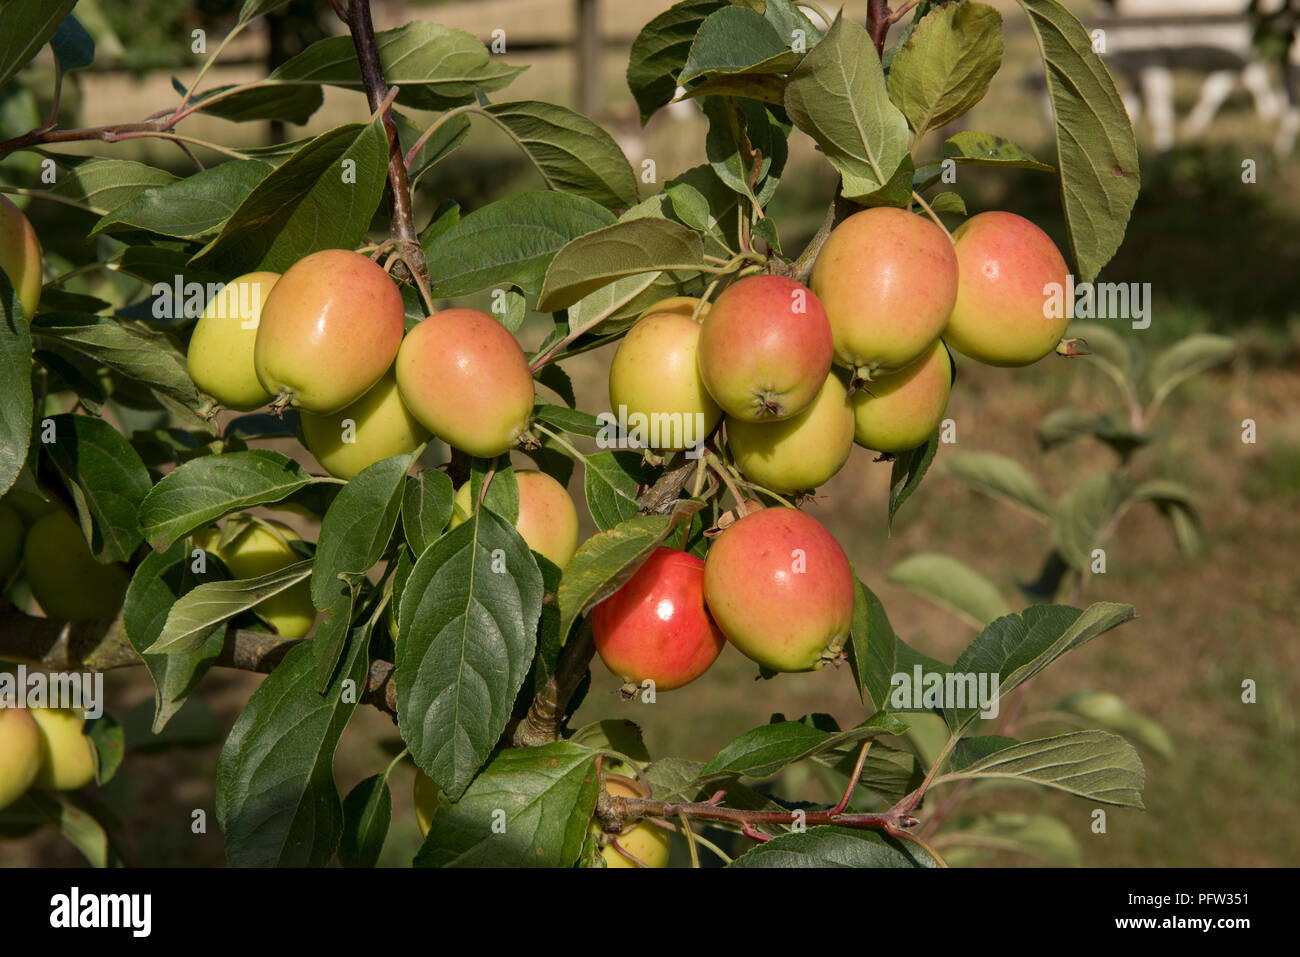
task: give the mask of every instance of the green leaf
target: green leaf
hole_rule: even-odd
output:
[[[1029,855],[1053,866],[1078,867],[1082,862],[1080,848],[1069,827],[1059,819],[1048,815],[1032,815],[1008,812],[996,812],[981,817],[960,830],[946,830],[944,834],[946,859],[951,867],[965,862],[967,856],[972,854],[972,863],[977,863],[978,851],[1007,851]]]
[[[1056,0],[1019,0],[1030,20],[1045,66],[1048,91],[1056,120],[1055,129],[1062,184],[1062,196],[1078,280],[1090,283],[1119,247],[1138,193],[1140,179],[1137,148],[1131,122],[1106,66],[1092,48],[1092,37],[1075,16]]]
[[[290,0],[245,0],[238,19],[238,23],[241,27],[258,18],[274,11],[287,4]]]
[[[157,655],[144,653],[161,635],[169,613],[176,601],[200,582],[192,570],[189,542],[181,540],[162,552],[150,552],[135,570],[123,604],[123,623],[128,640],[145,661],[155,685],[153,734],[161,732],[184,704],[189,695],[223,649],[226,631],[224,623],[214,625],[192,652]],[[208,555],[207,580],[223,580],[224,572]]]
[[[723,747],[706,765],[700,775],[704,782],[731,775],[742,775],[753,778],[772,777],[790,765],[847,744],[859,743],[881,734],[898,735],[906,732],[907,726],[891,715],[881,712],[859,726],[842,732],[826,732],[799,721],[782,721],[754,728]]]
[[[1236,354],[1237,348],[1233,340],[1224,336],[1209,334],[1194,334],[1179,341],[1154,357],[1147,368],[1141,382],[1141,390],[1151,406],[1155,407],[1162,403],[1172,391],[1184,382],[1201,373],[1226,362]]]
[[[939,432],[937,429],[924,444],[915,449],[897,454],[891,467],[890,490],[887,518],[887,532],[892,530],[893,521],[899,509],[919,486],[937,452],[939,441]]]
[[[678,84],[677,77],[686,61],[701,25],[712,13],[725,7],[723,0],[683,0],[649,21],[634,40],[630,53],[626,77],[628,86],[638,104],[642,125],[661,107],[674,98]]]
[[[1093,561],[1092,550],[1100,544],[1101,537],[1121,508],[1132,489],[1132,482],[1122,473],[1101,472],[1085,477],[1068,490],[1059,500],[1052,518],[1053,540],[1059,552],[1076,571],[1086,571]]]
[[[380,460],[364,469],[343,487],[328,509],[322,522],[311,580],[311,597],[317,608],[323,610],[335,604],[340,579],[356,585],[384,554],[399,518],[407,472],[418,454],[414,452]]]
[[[181,465],[160,480],[149,492],[139,507],[139,521],[145,537],[155,549],[164,549],[184,535],[211,521],[236,510],[280,501],[311,483],[314,478],[285,454],[269,450],[259,449],[198,458]]]
[[[619,589],[681,521],[687,520],[704,505],[698,501],[685,501],[677,504],[672,514],[635,516],[591,537],[581,545],[566,567],[557,598],[560,611],[560,639],[566,640],[576,620],[591,607]]]
[[[11,283],[4,271],[0,269],[0,395],[5,398],[0,404],[0,495],[6,493],[17,479],[27,457],[33,422],[33,399],[31,386],[32,364],[32,344],[28,323]]]
[[[436,265],[431,292],[435,297],[448,298],[465,295],[498,285],[514,284],[533,297],[539,292],[548,266],[558,251],[569,242],[615,222],[612,214],[588,198],[550,191],[525,192],[496,201],[470,213],[425,244],[426,259]]]
[[[221,164],[178,181],[146,189],[140,195],[116,208],[97,222],[90,232],[91,237],[105,231],[116,232],[139,229],[175,238],[192,239],[208,236],[218,230],[257,186],[276,167],[259,160],[236,160]]]
[[[32,790],[27,793],[27,799],[35,803],[44,817],[60,831],[61,835],[81,853],[92,867],[105,868],[112,866],[121,866],[104,825],[83,806],[85,802],[73,794]]]
[[[311,575],[313,563],[309,560],[294,563],[278,570],[249,579],[209,582],[199,585],[177,600],[169,612],[164,626],[158,637],[145,651],[151,654],[189,653],[203,647],[214,627],[305,580]]]
[[[314,652],[309,643],[295,646],[259,687],[240,714],[222,750],[217,769],[216,815],[225,837],[227,857],[231,866],[323,867],[329,862],[338,847],[343,827],[343,811],[333,776],[333,757],[341,735],[358,703],[358,688],[363,687],[368,666],[369,632],[356,628],[350,640],[344,664],[323,696],[316,691]]]
[[[1142,797],[1145,775],[1141,760],[1135,749],[1121,737],[1102,731],[1081,731],[1020,743],[997,751],[963,769],[944,774],[942,780],[978,779],[1002,779],[1035,784],[1064,791],[1090,800],[1113,805],[1143,808]]]
[[[83,531],[97,560],[102,562],[123,561],[129,558],[141,540],[141,529],[137,517],[141,503],[150,490],[150,477],[134,448],[121,434],[104,420],[79,415],[62,414],[50,417],[55,440],[42,446],[55,465],[75,502]]]
[[[530,668],[536,645],[536,631],[543,595],[543,579],[529,548],[513,527],[488,509],[479,509],[474,517],[438,540],[421,555],[404,587],[399,612],[399,640],[395,659],[399,726],[415,763],[438,784],[449,799],[459,799],[495,746],[510,715],[515,696]]]
[[[895,647],[897,640],[883,605],[875,594],[859,580],[855,578],[855,605],[847,649],[849,662],[862,698],[880,711],[887,706],[895,662]]]
[[[440,536],[451,518],[454,494],[454,484],[447,474],[439,470],[425,469],[415,476],[407,477],[401,508],[401,517],[404,536],[413,553],[418,557]]]
[[[372,776],[362,781],[349,793],[342,806],[344,820],[338,854],[344,867],[372,868],[377,864],[391,821],[391,796],[386,774]]]
[[[787,158],[789,125],[780,120],[765,106],[751,101],[709,97],[702,102],[710,123],[706,144],[706,151],[713,171],[731,190],[764,206],[770,201],[776,189]],[[686,191],[679,187],[673,197],[674,208],[680,205]],[[756,180],[754,167],[755,152],[759,161]]]
[[[937,861],[913,843],[884,836],[874,831],[826,826],[818,826],[799,833],[787,833],[754,847],[730,863],[728,867],[808,868],[842,867],[849,868],[903,868],[938,867]]]
[[[976,131],[962,131],[947,139],[943,145],[943,157],[952,159],[959,164],[999,166],[1030,169],[1050,173],[1057,172],[1056,167],[1038,160],[1018,145],[1000,136]]]
[[[135,161],[94,157],[87,159],[66,170],[60,170],[56,184],[50,187],[49,194],[71,201],[96,214],[104,215],[131,201],[151,188],[165,186],[178,180],[173,174]]]
[[[844,197],[857,202],[887,187],[909,154],[908,128],[905,116],[889,99],[879,58],[865,27],[840,15],[822,41],[808,53],[790,77],[785,90],[785,108],[796,126],[813,138],[842,177]]]
[[[1060,656],[1135,617],[1133,606],[1108,602],[1091,604],[1085,611],[1058,605],[1035,605],[1025,609],[1020,615],[1007,615],[992,622],[960,655],[950,670],[960,675],[999,675],[999,697],[1004,697],[1017,687],[1040,672]],[[959,732],[970,724],[979,713],[978,707],[968,706],[944,708],[944,716],[950,729]]]
[[[69,13],[60,23],[50,41],[52,50],[60,70],[66,73],[86,68],[93,63],[95,54],[95,43],[93,38],[75,17]]]
[[[645,746],[641,729],[634,722],[624,719],[607,719],[587,725],[575,732],[568,740],[575,744],[579,744],[594,750],[617,752],[635,761],[650,762],[650,756]]]
[[[410,176],[410,185],[412,190],[416,189],[424,178],[430,175],[436,166],[465,142],[471,129],[469,115],[457,114],[447,118],[422,146],[414,159]],[[422,133],[417,127],[409,137],[403,135],[403,144],[413,145]],[[407,122],[402,114],[394,113],[398,121],[399,132],[403,131]]]
[[[1202,522],[1195,498],[1190,489],[1177,482],[1156,479],[1145,482],[1137,486],[1130,496],[1130,501],[1152,501],[1170,524],[1180,551],[1188,558],[1199,556],[1203,546]]]
[[[636,178],[626,156],[611,135],[587,117],[564,107],[540,101],[527,100],[492,104],[482,111],[503,127],[536,167],[549,189],[582,196],[610,209],[628,207],[636,202]]]
[[[895,54],[890,66],[888,88],[891,99],[903,112],[918,137],[930,130],[939,128],[963,115],[982,99],[1002,62],[1002,17],[992,6],[968,0],[963,3],[943,4],[919,22]]]
[[[306,254],[325,248],[353,248],[361,244],[380,201],[387,176],[388,142],[379,117],[368,125],[350,124],[321,134],[269,174],[243,200],[218,233],[190,262],[198,268],[213,268],[234,274],[258,269],[282,272]]]
[[[698,271],[703,265],[703,243],[698,233],[673,221],[663,219],[642,218],[623,221],[592,232],[571,241],[558,251],[547,270],[538,305],[540,311],[554,311],[572,305],[593,292],[622,277],[664,270]]]
[[[693,40],[685,63],[677,79],[678,86],[685,86],[695,79],[710,75],[777,74],[787,73],[799,63],[804,54],[793,52],[786,41],[763,15],[751,8],[734,6],[725,6],[711,14],[700,26]]]
[[[474,780],[457,803],[441,802],[435,813],[428,836],[415,861],[416,867],[568,867],[577,860],[594,809],[598,786],[595,770],[596,751],[571,743],[561,742],[533,748],[501,750]]]
[[[187,371],[186,358],[166,335],[137,322],[106,317],[53,313],[42,315],[30,330],[37,343],[53,342],[71,349],[129,378],[145,384],[151,391],[174,400],[197,414],[203,400]]]
[[[1016,461],[1000,454],[988,452],[974,452],[948,455],[940,470],[942,474],[962,480],[979,491],[1012,505],[1041,520],[1049,520],[1054,510],[1051,500],[1035,479]]]
[[[997,588],[988,579],[965,563],[941,553],[919,553],[908,557],[893,567],[888,576],[889,580],[929,599],[953,612],[976,628],[984,628],[992,621],[1010,612]]]
[[[85,734],[95,749],[96,755],[96,782],[100,787],[111,781],[120,766],[125,755],[125,741],[123,728],[107,713],[87,725]]]
[[[395,29],[375,33],[376,48],[388,87],[399,87],[397,103],[420,110],[443,110],[474,101],[478,91],[493,92],[509,84],[523,69],[500,62],[474,35],[427,21],[415,21]],[[330,85],[362,92],[363,85],[353,40],[347,34],[319,40],[275,69],[264,83],[272,85]]]
[[[1037,427],[1036,436],[1043,449],[1048,450],[1072,440],[1087,437],[1095,437],[1109,445],[1123,458],[1127,457],[1132,451],[1150,442],[1152,438],[1151,433],[1136,433],[1126,425],[1119,423],[1108,413],[1094,415],[1072,408],[1062,408],[1049,413]]]
[[[1175,749],[1172,739],[1163,726],[1130,706],[1115,694],[1108,692],[1081,692],[1068,696],[1056,705],[1054,709],[1078,716],[1103,728],[1132,738],[1168,760],[1173,758]]]
[[[605,423],[597,417],[582,411],[554,405],[540,404],[534,408],[533,418],[572,434],[597,437],[605,427]]]
[[[278,120],[304,126],[323,104],[323,92],[319,85],[295,86],[258,86],[225,95],[235,88],[234,84],[207,91],[191,99],[192,104],[201,105],[201,111],[233,122],[247,122],[263,120]]]
[[[35,56],[56,31],[60,24],[76,5],[76,0],[9,0],[0,9],[0,86]]]

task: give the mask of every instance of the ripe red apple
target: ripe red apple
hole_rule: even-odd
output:
[[[815,670],[840,654],[852,621],[855,594],[854,579],[849,562],[838,542],[820,522],[794,508],[774,507],[749,514],[724,530],[711,546],[705,566],[704,587],[709,610],[724,635],[747,657],[776,672],[798,672]]]
[[[769,490],[785,493],[817,488],[839,471],[848,460],[854,441],[854,418],[846,388],[835,373],[829,373],[817,398],[809,407],[793,417],[775,422],[751,423],[727,418],[727,442],[737,465],[747,478]]]
[[[704,600],[704,562],[688,553],[660,546],[620,589],[592,609],[593,641],[602,660],[613,674],[637,685],[647,679],[653,680],[658,691],[677,689],[698,678],[712,665],[726,641],[711,619]]]
[[[834,338],[836,362],[855,371],[862,379],[901,370],[927,350],[939,337],[956,300],[958,285],[958,261],[951,241],[941,228],[924,218],[896,207],[871,208],[850,216],[831,232],[818,255],[810,283],[826,309]]]
[[[401,297],[392,279],[371,259],[349,250],[330,249],[308,255],[287,270],[267,295],[259,322],[254,351],[256,373],[261,385],[279,401],[322,416],[336,412],[358,399],[380,380],[393,362],[402,340],[406,314]]]
[[[518,488],[519,506],[515,527],[530,549],[542,555],[562,569],[566,567],[578,547],[579,521],[573,500],[566,489],[550,475],[537,470],[516,470],[514,474]],[[465,482],[456,493],[453,502],[453,511],[448,527],[448,531],[467,521],[473,510],[471,482]]]
[[[709,393],[727,414],[739,420],[755,422],[784,419],[799,413],[814,401],[830,369],[832,354],[831,329],[821,302],[806,286],[787,278],[771,275],[758,275],[741,279],[723,291],[704,320],[699,341],[698,369]]]
[[[403,340],[396,362],[397,383],[403,403],[422,424],[445,443],[472,455],[490,459],[509,450],[528,426],[534,402],[534,387],[526,356],[513,335],[489,314],[466,308],[455,308],[438,312],[418,324]]]
[[[855,424],[854,439],[862,446],[880,452],[897,453],[915,448],[926,441],[941,421],[946,410],[953,374],[951,361],[944,343],[940,340],[929,352],[901,371],[863,384],[850,398]]]
[[[679,297],[656,304],[646,311],[622,340],[609,367],[609,395],[612,411],[617,418],[621,406],[626,412],[629,428],[637,428],[633,416],[646,416],[646,428],[653,428],[658,438],[657,449],[679,451],[702,442],[713,429],[721,416],[721,410],[706,390],[699,372],[697,359],[701,324],[692,318],[697,300]]]
[[[39,241],[28,219],[18,207],[6,197],[0,195],[0,269],[7,274],[28,325],[34,316],[42,288],[42,253]]]
[[[1051,237],[1027,219],[1007,212],[993,211],[973,216],[953,233],[960,274],[957,298],[943,337],[956,351],[984,363],[997,366],[1022,366],[1032,364],[1055,350],[1069,323],[1067,310],[1062,309],[1060,318],[1047,315],[1050,283],[1063,290],[1070,270]]]

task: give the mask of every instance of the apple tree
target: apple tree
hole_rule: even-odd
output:
[[[367,0],[330,0],[341,26],[257,80],[216,87],[204,78],[230,41],[285,0],[246,0],[231,30],[168,102],[144,104],[137,122],[80,128],[60,124],[59,95],[94,70],[94,44],[68,0],[10,0],[0,11],[0,83],[27,84],[52,53],[53,111],[0,142],[0,189],[26,208],[49,202],[91,214],[94,262],[46,258],[25,214],[6,197],[0,222],[0,493],[0,660],[58,673],[145,666],[157,686],[153,730],[161,733],[213,667],[265,673],[223,744],[212,793],[231,865],[373,865],[391,825],[390,772],[403,760],[417,767],[418,866],[628,866],[717,859],[734,866],[938,866],[946,807],[932,792],[1010,782],[1054,788],[1096,803],[1140,808],[1144,771],[1136,749],[1117,733],[1090,727],[1019,741],[986,712],[1061,656],[1134,617],[1128,604],[1036,605],[991,617],[954,663],[932,660],[897,635],[869,583],[884,569],[852,568],[836,534],[802,506],[863,445],[892,473],[886,512],[891,523],[935,460],[956,359],[1013,368],[1043,360],[1069,376],[1087,350],[1044,305],[1049,286],[1093,279],[1120,245],[1138,188],[1137,146],[1115,87],[1081,22],[1056,0],[1021,0],[1046,70],[1058,155],[1049,163],[994,132],[938,133],[982,99],[1003,58],[1001,14],[980,1],[869,3],[866,23],[789,0],[682,0],[650,19],[630,47],[626,81],[644,122],[674,100],[697,103],[709,122],[698,165],[664,183],[596,123],[566,107],[527,97],[528,75],[470,35],[423,19],[376,33]],[[855,714],[772,718],[708,755],[650,755],[628,716],[660,694],[700,695],[719,654],[745,654],[765,679],[817,683],[846,667],[862,702]],[[121,763],[121,729],[106,717],[73,732],[60,751],[94,755],[95,770],[58,779],[31,756],[40,730],[0,712],[0,804],[21,799],[80,830],[70,834],[98,864],[117,857],[91,798]],[[463,211],[441,163],[480,125],[504,131],[545,185]],[[970,211],[952,185],[969,164],[1059,179],[1069,243],[1064,251],[1028,219],[995,210]],[[803,250],[787,250],[770,212],[794,137],[811,139],[838,178],[821,227]],[[252,148],[188,136],[189,116],[302,124],[321,107],[325,87],[352,92],[350,121],[315,135]],[[344,796],[332,773],[335,748],[358,707],[391,715],[406,751]],[[565,367],[575,356],[611,344],[610,409],[579,409]],[[606,720],[576,728],[569,720],[602,666],[625,682]],[[763,784],[794,768],[813,768],[834,795],[822,805],[789,804]],[[182,176],[114,154],[119,143],[164,140],[191,166]],[[545,317],[546,335],[526,349],[518,336],[528,314]],[[94,141],[94,156],[63,148]],[[487,293],[490,312],[465,305]]]

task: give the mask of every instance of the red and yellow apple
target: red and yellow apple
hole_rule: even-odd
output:
[[[29,325],[37,308],[42,286],[42,250],[35,232],[26,216],[14,203],[4,196],[0,196],[0,268],[7,276],[26,320]]]
[[[429,438],[429,433],[401,402],[395,375],[391,371],[359,399],[337,412],[327,415],[301,414],[301,422],[304,444],[322,466],[333,476],[347,480],[354,477],[368,466],[383,459],[412,452]]]
[[[728,444],[736,464],[749,480],[780,494],[817,488],[839,471],[847,461],[853,445],[854,419],[846,388],[834,373],[829,373],[817,397],[810,406],[791,418],[773,422],[752,423],[728,418],[726,427]]]
[[[781,672],[808,672],[839,656],[851,625],[855,598],[854,576],[843,550],[828,530],[812,517],[793,508],[769,508],[747,515],[725,529],[709,548],[704,575],[705,595],[712,617],[728,640],[748,657],[770,670]]]
[[[863,383],[850,399],[855,424],[854,437],[858,444],[882,453],[895,453],[910,450],[923,444],[940,424],[946,409],[953,377],[952,364],[944,343],[940,340],[929,352],[901,371]]]
[[[519,506],[515,527],[530,549],[544,556],[561,569],[565,568],[577,549],[579,531],[578,516],[573,500],[565,488],[548,474],[535,470],[518,470],[514,472],[518,488]],[[449,530],[468,520],[473,510],[471,483],[465,482],[453,498],[453,512],[448,526]]]
[[[77,709],[33,708],[30,713],[39,729],[41,746],[41,765],[33,786],[49,790],[74,790],[87,786],[95,780],[98,762],[98,756],[93,743],[83,732],[84,714]]]
[[[187,351],[187,366],[190,376],[199,389],[215,398],[225,407],[240,411],[250,411],[271,402],[274,397],[261,384],[255,367],[254,350],[263,307],[280,275],[273,272],[253,272],[234,279],[208,302],[193,331]]]

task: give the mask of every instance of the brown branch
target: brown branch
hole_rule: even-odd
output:
[[[611,797],[611,804],[614,814],[624,822],[640,818],[666,818],[680,816],[752,827],[761,824],[791,825],[800,822],[808,826],[827,825],[885,830],[892,835],[915,826],[919,822],[909,814],[892,810],[884,813],[838,813],[833,809],[818,811],[777,811],[749,810],[722,806],[709,802],[669,802],[639,798]]]
[[[539,746],[556,741],[571,697],[587,673],[595,651],[590,618],[584,620],[578,631],[561,653],[555,672],[536,695],[525,717],[514,730],[511,740],[515,747]]]
[[[887,0],[868,0],[868,9],[867,30],[876,48],[878,55],[883,55],[886,37],[891,23],[889,6]]]
[[[382,110],[382,122],[389,142],[389,196],[392,230],[400,245],[402,262],[406,265],[409,275],[398,274],[399,278],[414,278],[423,293],[428,281],[427,266],[414,224],[410,182],[391,108],[384,105],[389,92],[378,53],[369,0],[351,0],[347,21],[357,55],[363,83],[372,112]]]
[[[0,612],[0,659],[30,664],[52,671],[82,671],[105,672],[121,668],[142,666],[144,661],[128,640],[121,619],[72,622],[31,616],[16,612]],[[215,666],[262,674],[269,674],[290,649],[300,641],[262,632],[230,629],[222,650],[213,662]],[[378,659],[371,662],[361,701],[396,716],[396,691],[391,663]]]

